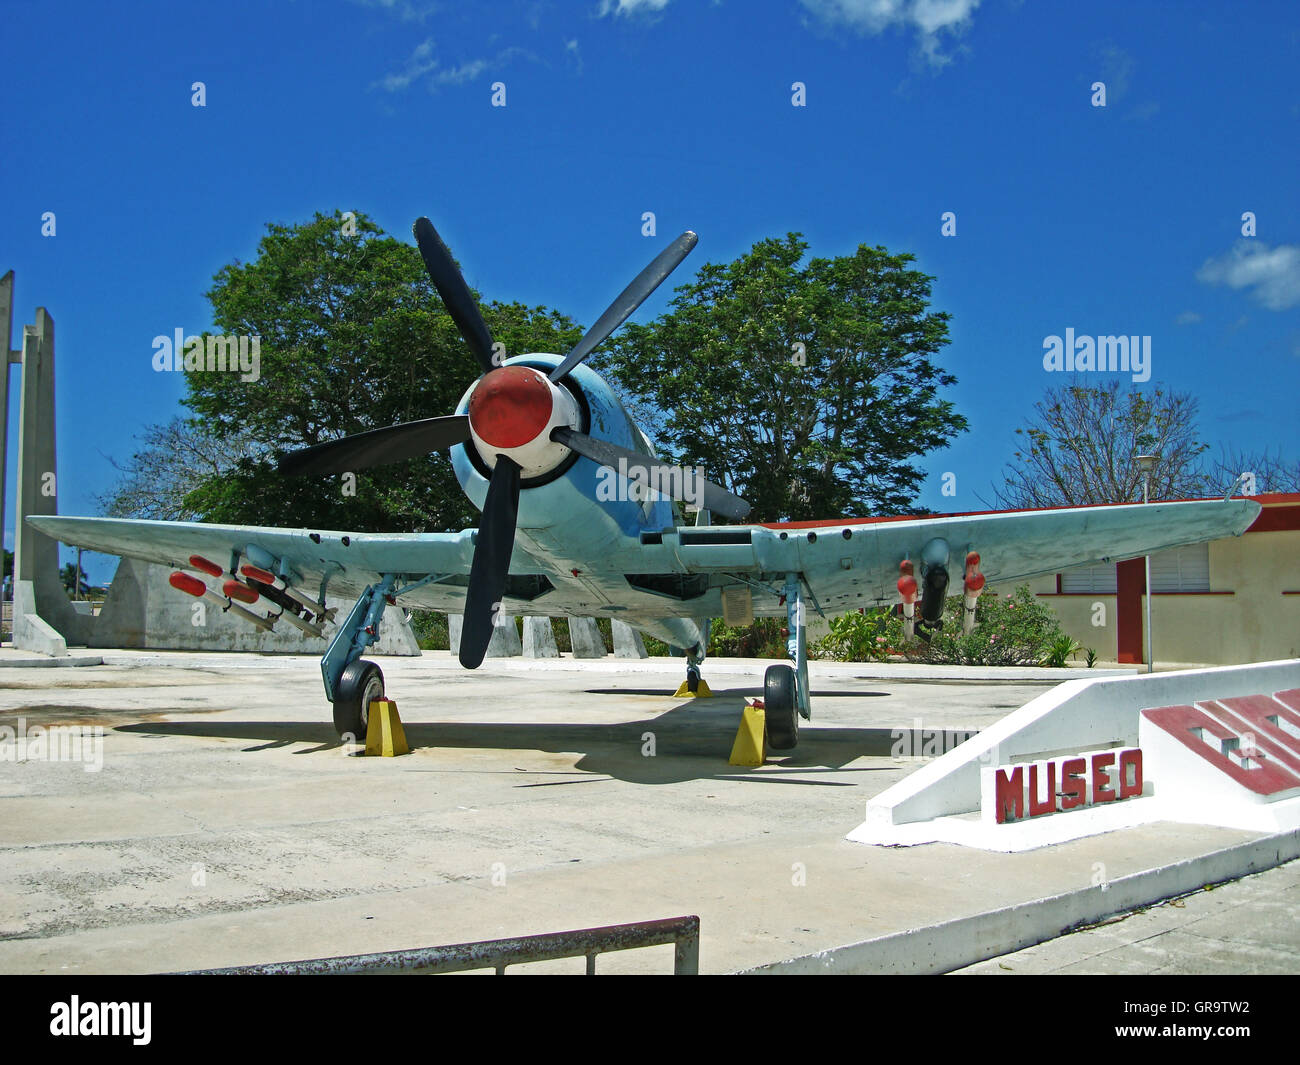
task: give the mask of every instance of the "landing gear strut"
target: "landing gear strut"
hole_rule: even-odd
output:
[[[686,652],[687,660],[686,679],[673,695],[677,697],[712,697],[712,691],[702,677],[701,666],[706,652],[709,623],[705,621],[702,627],[705,634],[700,643]]]
[[[787,652],[794,665],[773,665],[766,670],[764,681],[764,705],[768,746],[775,750],[792,750],[798,745],[799,717],[810,720],[811,712],[806,651],[806,633],[807,627],[806,606],[799,574],[787,574],[783,593],[787,610]]]
[[[686,689],[692,694],[697,694],[701,680],[701,671],[698,665],[688,663],[687,670]]]
[[[377,640],[380,621],[391,597],[395,579],[395,574],[385,574],[378,585],[367,587],[333,638],[320,663],[326,696],[332,702],[334,724],[341,738],[353,742],[364,742],[368,725],[369,704],[384,697],[384,680],[382,672],[375,663],[360,659],[360,655]]]

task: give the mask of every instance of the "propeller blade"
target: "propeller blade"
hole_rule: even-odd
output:
[[[459,652],[460,664],[472,670],[480,665],[486,653],[504,594],[515,536],[520,486],[520,466],[508,458],[499,455],[492,473],[482,513],[472,561],[464,612]]]
[[[654,259],[615,300],[566,357],[549,375],[551,382],[558,382],[589,356],[593,350],[618,328],[680,263],[699,241],[695,232],[687,231],[680,236]]]
[[[413,232],[427,271],[447,310],[485,373],[489,372],[497,366],[493,361],[493,344],[490,332],[466,283],[450,252],[428,218],[422,216],[413,224]]]
[[[750,505],[742,498],[688,471],[658,462],[651,457],[561,426],[552,430],[551,439],[602,465],[612,468],[627,476],[641,481],[657,491],[676,499],[697,504],[712,512],[737,521],[743,520],[750,512]]]
[[[398,424],[326,442],[288,453],[279,459],[279,472],[292,476],[329,474],[360,470],[424,455],[462,443],[470,438],[468,417],[464,415],[451,415]]]

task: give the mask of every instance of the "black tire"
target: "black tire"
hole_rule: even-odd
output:
[[[764,703],[767,743],[770,748],[781,751],[794,749],[798,744],[799,716],[796,706],[796,681],[794,669],[787,665],[773,665],[766,669],[764,687]]]
[[[357,659],[349,663],[344,669],[336,687],[333,714],[334,725],[341,738],[362,744],[366,740],[369,703],[384,697],[384,679],[381,669],[373,662]]]
[[[701,670],[696,666],[688,666],[686,686],[688,691],[693,694],[697,692],[701,678]]]

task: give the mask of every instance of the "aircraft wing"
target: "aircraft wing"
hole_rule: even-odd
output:
[[[330,596],[355,597],[384,573],[397,573],[416,580],[429,575],[469,575],[475,532],[393,534],[321,532],[248,526],[89,517],[31,516],[27,522],[49,536],[64,543],[99,552],[188,569],[190,555],[201,555],[227,570],[234,552],[245,555],[250,544],[288,562],[310,588],[328,574]],[[511,569],[519,573],[539,572],[531,558],[517,551]]]
[[[921,518],[898,518],[677,529],[663,541],[687,573],[712,573],[713,594],[691,608],[700,615],[719,608],[721,588],[729,584],[762,584],[775,591],[787,572],[801,573],[826,615],[898,599],[896,585],[901,560],[912,559],[919,575],[922,550],[937,537],[948,543],[952,595],[960,591],[966,553],[978,551],[988,584],[1003,587],[1084,564],[1123,560],[1167,549],[1244,533],[1262,508],[1250,499],[1082,507]],[[785,612],[772,596],[753,596],[755,614],[774,615]]]
[[[777,595],[788,573],[799,573],[826,615],[897,600],[898,563],[907,558],[918,564],[927,544],[938,537],[947,542],[953,593],[959,589],[966,552],[977,551],[988,584],[1005,586],[1087,563],[1114,561],[1245,532],[1262,508],[1255,501],[1241,499],[1086,507],[920,518],[863,519],[831,523],[682,527],[643,537],[634,547],[584,561],[589,568],[581,583],[549,570],[516,544],[510,565],[512,613],[617,615],[635,624],[637,618],[721,616],[721,591],[734,584],[768,589],[753,596],[753,610],[759,617],[785,613]],[[406,581],[436,577],[403,601],[409,605],[454,612],[462,610],[476,532],[392,534],[321,532],[260,527],[83,517],[39,516],[26,519],[38,530],[69,545],[181,568],[197,553],[228,570],[234,551],[245,555],[250,544],[290,563],[308,589],[328,575],[330,596],[356,597],[384,573],[398,573]]]

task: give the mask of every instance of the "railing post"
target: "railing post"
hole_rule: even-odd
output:
[[[679,936],[675,942],[674,975],[698,975],[699,969],[699,920],[696,916],[692,921],[692,927],[690,931]]]

